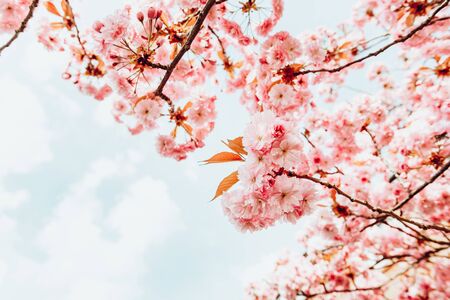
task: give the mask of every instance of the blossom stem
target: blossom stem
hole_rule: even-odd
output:
[[[299,71],[294,73],[295,76],[303,75],[311,73],[335,73],[340,71],[351,66],[364,61],[369,58],[377,56],[384,52],[390,48],[398,44],[402,43],[406,41],[412,37],[418,32],[424,28],[435,23],[435,16],[441,11],[449,4],[450,0],[444,0],[440,5],[425,21],[412,30],[406,35],[402,36],[381,48],[376,51],[370,53],[360,58],[335,68],[329,68],[314,69]]]
[[[189,51],[192,43],[195,39],[199,32],[201,28],[203,23],[212,7],[216,4],[216,0],[209,0],[205,5],[200,13],[196,22],[188,36],[186,41],[179,52],[177,54],[168,67],[166,72],[161,82],[157,88],[154,92],[155,96],[161,96],[164,88],[171,76],[173,72],[177,65],[185,54],[185,53]]]
[[[372,211],[384,216],[389,217],[396,219],[402,223],[408,223],[413,225],[421,229],[426,230],[436,230],[447,233],[450,233],[450,228],[444,226],[433,224],[426,224],[420,223],[416,221],[408,219],[402,216],[397,214],[393,211],[386,210],[373,206],[369,202],[354,198],[338,187],[334,185],[311,176],[307,175],[299,175],[291,171],[284,170],[282,173],[290,177],[294,177],[300,179],[305,179],[314,182],[323,186],[329,189],[335,190],[339,195],[343,196],[352,202],[362,205],[366,207]]]

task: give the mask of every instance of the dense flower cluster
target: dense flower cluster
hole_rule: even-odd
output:
[[[29,11],[29,7],[32,1],[30,0],[2,0],[0,3],[0,33],[9,33],[13,32],[19,28],[23,20]]]
[[[116,120],[126,124],[133,135],[157,127],[157,121],[165,117],[183,130],[182,137],[178,137],[175,130],[158,138],[157,147],[162,155],[180,160],[186,158],[187,154],[204,145],[204,140],[213,127],[215,118],[214,103],[215,97],[206,95],[204,86],[214,84],[217,71],[222,66],[232,79],[236,69],[240,68],[241,64],[232,62],[227,52],[231,48],[245,55],[244,48],[257,43],[256,39],[247,35],[251,32],[257,32],[261,35],[267,35],[280,19],[283,9],[283,2],[279,0],[272,0],[272,13],[260,23],[253,23],[244,30],[231,17],[237,14],[250,22],[252,14],[262,9],[257,1],[237,2],[241,6],[236,10],[235,3],[222,2],[212,6],[210,10],[189,47],[190,54],[182,57],[184,44],[190,39],[190,34],[203,14],[201,10],[207,1],[159,1],[157,6],[141,5],[127,5],[110,16],[98,21],[86,32],[80,33],[71,7],[67,0],[62,0],[61,11],[51,1],[45,3],[48,11],[59,17],[62,21],[43,25],[39,39],[49,50],[71,51],[73,59],[63,76],[74,82],[81,91],[101,101],[110,96],[115,98],[114,113]],[[54,29],[66,29],[65,33]]]
[[[445,252],[443,247],[438,248],[426,247],[417,244],[417,240],[410,237],[399,237],[396,230],[373,228],[353,243],[336,243],[327,236],[318,237],[316,232],[318,228],[314,228],[303,235],[299,240],[301,246],[296,253],[286,253],[277,260],[274,267],[274,272],[264,280],[250,284],[247,291],[250,298],[255,299],[366,299],[448,299],[450,295],[448,288],[449,276],[447,271],[450,266],[449,260],[442,257]],[[413,267],[416,274],[410,272]]]
[[[72,53],[72,58],[63,77],[73,81],[81,91],[99,100],[113,99],[113,116],[134,134],[157,128],[162,131],[156,141],[158,151],[164,156],[182,160],[191,152],[205,145],[205,139],[215,126],[215,97],[208,92],[210,85],[217,85],[229,92],[239,92],[242,104],[248,109],[251,119],[242,136],[224,143],[230,150],[213,155],[205,164],[239,162],[239,168],[220,182],[214,199],[220,197],[225,214],[243,231],[261,230],[281,221],[296,222],[308,213],[312,222],[311,229],[299,241],[308,249],[301,255],[291,255],[280,259],[273,275],[263,282],[250,285],[249,299],[294,299],[298,297],[328,299],[448,299],[450,228],[449,181],[446,172],[450,166],[450,69],[449,0],[360,0],[354,8],[352,18],[334,29],[322,28],[296,35],[287,31],[275,31],[286,4],[281,0],[162,0],[152,4],[127,5],[112,15],[97,21],[88,30],[80,31],[69,0],[62,0],[60,7],[48,1],[43,4],[56,20],[44,24],[38,38],[47,49]],[[10,32],[20,26],[28,1],[0,0],[0,30]],[[347,85],[352,74],[362,82],[364,72],[374,92]],[[376,58],[389,50],[394,58],[383,63]],[[255,18],[267,5],[271,7],[263,19]],[[319,233],[325,242],[320,249],[314,242]],[[162,129],[167,122],[171,125],[168,132]],[[350,97],[344,89],[357,93]]]
[[[306,181],[299,181],[295,178],[290,178],[283,174],[277,174],[282,170],[289,170],[301,174],[308,173],[309,169],[308,160],[304,152],[304,146],[295,124],[279,119],[271,110],[255,114],[251,122],[244,132],[243,143],[247,153],[245,163],[239,168],[238,175],[240,183],[240,187],[224,194],[223,201],[225,212],[240,228],[247,230],[261,229],[274,224],[279,218],[294,223],[304,214],[308,212],[311,204],[315,197],[315,190],[311,183]]]

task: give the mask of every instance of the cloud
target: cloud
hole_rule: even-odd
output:
[[[164,182],[147,177],[140,178],[127,185],[124,190],[115,195],[114,181],[123,182],[136,175],[136,164],[138,160],[133,155],[112,160],[101,159],[94,162],[87,173],[73,185],[52,212],[43,226],[37,230],[36,236],[30,242],[22,238],[19,242],[11,236],[17,236],[17,231],[14,227],[15,221],[10,218],[6,223],[10,238],[0,240],[0,292],[5,299],[41,299],[76,300],[81,299],[90,300],[139,299],[149,288],[142,281],[144,276],[151,272],[149,257],[153,248],[157,247],[182,226],[179,209],[169,197],[167,186]],[[16,250],[17,244],[33,248],[33,255],[22,254]]]
[[[0,89],[2,93],[2,108],[0,111],[0,136],[1,140],[0,155],[0,176],[13,172],[27,172],[36,166],[51,159],[52,155],[50,148],[50,132],[47,126],[45,113],[41,105],[31,91],[25,86],[14,80],[4,77],[0,77]]]

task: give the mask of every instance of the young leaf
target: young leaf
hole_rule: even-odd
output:
[[[57,9],[54,4],[49,1],[48,1],[44,3],[44,5],[49,12],[58,16],[62,17],[58,10]]]
[[[202,161],[206,164],[218,163],[222,163],[236,161],[243,161],[243,160],[240,155],[230,152],[221,152],[217,154],[216,154],[209,159],[204,161]]]
[[[68,0],[61,0],[61,6],[63,11],[66,17],[67,16],[72,18],[73,16],[72,10],[71,9],[67,1]]]
[[[246,155],[248,154],[243,145],[243,137],[239,137],[232,140],[228,140],[228,144],[224,142],[225,145],[235,152],[239,154]]]
[[[239,181],[238,174],[237,170],[228,176],[223,179],[220,183],[216,191],[216,193],[212,201],[219,197],[228,190]]]
[[[184,105],[182,112],[183,110],[183,114],[184,113],[189,109],[192,107],[192,102],[190,101],[188,102],[187,102],[185,106]]]
[[[192,136],[192,131],[193,131],[192,127],[188,124],[184,122],[181,125],[181,126],[186,132],[187,133],[191,136]]]

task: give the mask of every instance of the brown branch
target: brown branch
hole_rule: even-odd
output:
[[[220,46],[223,53],[226,54],[226,50],[220,37],[219,36],[214,30],[211,26],[208,26],[208,28],[215,37],[217,40]]]
[[[332,294],[343,294],[361,292],[365,292],[377,290],[387,286],[388,285],[398,278],[406,274],[417,265],[421,262],[430,258],[434,255],[440,252],[449,249],[448,245],[447,247],[443,247],[431,250],[424,253],[407,267],[406,269],[392,277],[383,283],[377,286],[372,287],[358,288],[351,289],[333,290],[327,290],[325,287],[323,292],[311,294],[300,291],[298,292],[298,296],[302,296],[308,299],[311,299],[320,296]]]
[[[151,62],[147,61],[149,62],[145,62],[146,65],[152,68],[160,69],[165,70],[167,70],[169,67],[166,65],[158,63]]]
[[[283,169],[275,173],[276,176],[283,174],[287,175],[288,177],[292,177],[300,179],[305,179],[314,182],[323,186],[329,189],[335,190],[339,195],[343,196],[353,203],[359,204],[365,207],[374,212],[396,219],[402,223],[408,223],[416,226],[424,230],[436,230],[447,233],[450,233],[450,229],[444,226],[433,224],[423,224],[413,220],[408,219],[402,216],[398,215],[392,211],[385,210],[374,206],[369,203],[369,202],[354,198],[336,186],[327,182],[322,181],[314,177],[307,175],[299,175],[291,171],[283,170]]]
[[[76,22],[74,12],[73,14],[73,9],[71,5],[69,0],[66,0],[66,2],[70,10],[71,15],[73,23],[73,27],[74,25],[77,40],[83,52],[83,56],[84,55],[89,58],[89,56],[84,44],[81,39],[81,36],[79,28]],[[91,63],[90,61],[89,63]]]
[[[161,96],[164,88],[171,76],[174,70],[184,55],[185,53],[189,51],[192,43],[195,39],[201,28],[203,23],[212,7],[216,4],[216,0],[208,0],[208,1],[203,8],[199,15],[197,20],[188,36],[186,41],[181,49],[168,67],[166,72],[161,82],[157,88],[154,93],[155,96]]]
[[[294,73],[295,76],[303,75],[311,73],[333,73],[338,72],[346,68],[358,63],[362,62],[368,58],[375,57],[379,55],[390,48],[398,44],[405,42],[413,36],[418,32],[427,26],[432,24],[436,21],[433,20],[436,15],[448,5],[450,0],[444,0],[441,4],[426,20],[411,31],[406,35],[395,40],[376,51],[370,53],[360,58],[338,67],[329,69],[325,68],[318,69],[312,70],[307,70],[299,71]]]
[[[0,56],[2,52],[2,51],[7,48],[18,38],[19,34],[23,32],[25,30],[28,23],[31,18],[32,18],[34,11],[38,5],[39,4],[39,0],[33,0],[29,7],[29,9],[28,13],[22,22],[19,28],[17,30],[16,29],[14,34],[4,45],[0,47]]]
[[[440,168],[429,180],[425,182],[412,192],[409,194],[407,198],[406,198],[396,206],[393,208],[393,212],[401,208],[406,204],[414,197],[423,190],[430,184],[434,182],[436,180],[447,171],[450,166],[450,160]]]
[[[387,221],[383,219],[382,223],[385,224],[390,227],[410,236],[418,240],[422,240],[442,245],[450,245],[450,242],[447,242],[433,239],[421,233],[417,230],[415,229],[411,226],[407,224],[403,224],[404,226],[412,231],[418,235],[416,236],[399,227],[395,226],[391,224]]]

